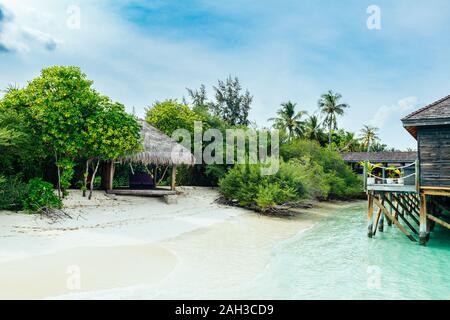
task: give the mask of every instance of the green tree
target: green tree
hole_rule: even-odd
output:
[[[242,89],[238,77],[232,78],[230,75],[225,82],[218,79],[218,86],[214,86],[216,102],[212,103],[212,110],[215,115],[220,117],[231,125],[242,125],[246,126],[249,125],[248,116],[253,98],[247,89],[243,94]]]
[[[331,148],[332,136],[332,131],[337,129],[337,116],[340,116],[344,114],[344,110],[350,106],[344,103],[340,103],[342,95],[338,93],[335,93],[331,90],[326,93],[322,95],[318,103],[320,112],[325,116],[324,121],[324,125],[328,126],[328,136],[329,148]]]
[[[189,97],[191,101],[192,109],[195,113],[196,112],[204,114],[208,112],[211,107],[211,103],[208,100],[205,85],[201,84],[200,88],[196,90],[188,88],[186,88]],[[188,104],[187,102],[183,104]]]
[[[54,155],[58,173],[58,193],[64,195],[66,190],[70,185],[74,170],[75,161],[83,147],[83,135],[86,119],[98,111],[101,98],[92,87],[93,82],[87,79],[86,75],[77,67],[68,67],[56,66],[42,70],[41,75],[30,82],[25,89],[28,111],[32,120],[34,133],[38,135],[43,143],[48,149],[49,153]]]
[[[89,199],[91,199],[94,185],[94,180],[98,170],[99,165],[102,160],[114,160],[122,156],[126,156],[141,149],[140,131],[141,127],[134,116],[126,113],[124,105],[117,103],[113,103],[108,99],[102,104],[103,109],[98,111],[86,120],[86,129],[83,133],[83,137],[86,143],[84,152],[88,159],[86,169],[88,170],[90,162],[95,162],[90,185]]]
[[[269,121],[275,121],[275,127],[281,130],[287,131],[290,140],[294,137],[303,137],[305,130],[306,123],[302,120],[303,116],[307,114],[306,110],[297,112],[295,111],[296,103],[290,101],[280,104],[282,108],[277,111],[278,117],[274,118],[270,118]]]
[[[358,140],[353,132],[343,131],[341,135],[339,150],[341,152],[355,152],[360,151],[361,147],[358,141]]]
[[[322,124],[319,119],[319,117],[315,115],[311,115],[306,121],[305,126],[305,137],[308,139],[317,141],[321,143],[324,139],[324,133],[322,129]]]
[[[194,121],[203,121],[204,117],[198,114],[185,105],[175,100],[167,100],[162,102],[157,102],[150,108],[146,110],[146,121],[166,134],[171,136],[174,131],[178,129],[185,129],[193,133],[194,125]]]
[[[367,125],[363,125],[365,126],[361,129],[360,136],[361,142],[363,146],[367,148],[367,152],[370,152],[371,146],[374,143],[379,140],[379,138],[378,133],[379,129],[375,127]]]
[[[16,88],[11,87],[6,90],[5,96],[0,100],[0,174],[4,174],[9,176],[19,173],[24,175],[24,178],[29,178],[37,174],[40,163],[46,157],[39,138],[31,130],[30,119],[26,112],[26,97],[23,91]]]
[[[383,144],[381,143],[376,142],[372,144],[370,150],[373,152],[379,152],[388,151],[388,148],[386,144]],[[399,151],[394,149],[396,148],[393,148],[389,151]]]

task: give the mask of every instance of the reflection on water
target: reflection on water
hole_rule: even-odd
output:
[[[272,257],[265,271],[246,291],[249,297],[273,299],[450,299],[450,232],[446,230],[437,230],[432,234],[432,238],[427,247],[412,243],[394,227],[385,227],[385,233],[377,233],[376,238],[370,240],[366,235],[366,225],[365,206],[360,205],[340,210],[310,230],[300,234],[280,244],[274,249]]]

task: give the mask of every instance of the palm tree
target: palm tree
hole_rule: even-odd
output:
[[[371,126],[365,125],[361,131],[360,134],[360,138],[363,146],[367,148],[367,152],[370,152],[371,145],[375,142],[379,140],[378,132],[379,130],[378,128]]]
[[[321,113],[325,115],[324,125],[328,126],[329,144],[330,149],[331,148],[332,129],[337,129],[337,116],[340,116],[344,114],[344,109],[349,107],[349,105],[344,103],[340,103],[342,95],[338,93],[335,93],[331,90],[326,93],[322,95],[318,103]]]
[[[359,150],[360,149],[360,145],[357,138],[356,138],[354,133],[352,132],[345,132],[342,138],[341,146],[339,151],[341,152],[345,151],[346,152],[354,152]]]
[[[320,142],[323,139],[321,139],[324,134],[321,127],[322,127],[322,123],[320,121],[319,117],[316,115],[311,115],[306,122],[305,129],[305,134],[307,138],[311,140],[315,140]]]
[[[300,137],[304,136],[305,126],[305,121],[302,120],[302,117],[308,113],[304,111],[295,112],[296,103],[289,101],[280,105],[282,108],[277,111],[278,117],[267,119],[270,121],[274,121],[277,128],[281,130],[287,130],[289,138],[290,139],[295,136]]]

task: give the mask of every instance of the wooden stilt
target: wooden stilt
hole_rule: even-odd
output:
[[[115,168],[114,161],[110,161],[106,162],[103,169],[102,180],[102,186],[104,190],[109,191],[113,189],[113,185],[114,173]]]
[[[450,229],[450,224],[430,214],[427,214],[427,217],[428,219],[433,221],[448,229]]]
[[[418,218],[419,214],[419,206],[414,202],[413,201],[411,196],[409,195],[407,195],[403,197],[404,202],[408,205],[409,209],[409,213],[414,216],[417,215]]]
[[[386,219],[388,220],[388,226],[392,226],[392,221],[390,219]],[[392,207],[390,207],[389,210],[392,216]]]
[[[395,195],[394,197],[399,205],[403,210],[403,212],[408,214],[411,218],[418,226],[419,224],[419,222],[417,218],[411,214],[409,214],[407,213],[410,213],[409,209],[406,207],[404,203],[402,203],[402,198],[397,198]]]
[[[171,190],[175,190],[176,188],[176,167],[175,163],[172,167],[172,171],[171,184]]]
[[[413,233],[418,234],[419,234],[417,231],[406,218],[400,211],[398,208],[394,208],[395,213],[395,219],[399,220],[397,219],[400,217],[403,221],[409,228]],[[386,201],[388,205],[392,206],[391,200],[384,196],[384,200]],[[399,202],[396,203],[399,204]]]
[[[390,214],[387,208],[376,198],[373,199],[373,200],[378,207],[381,208],[387,218],[391,220],[393,224],[395,224],[410,240],[416,242],[417,240],[401,225],[395,217],[395,216]]]
[[[427,241],[427,212],[426,195],[422,193],[420,195],[420,236],[420,243],[421,245],[425,245]]]
[[[384,215],[382,212],[381,215],[379,223],[378,229],[380,232],[384,232]]]
[[[371,238],[372,238],[373,222],[373,204],[374,198],[373,193],[368,192],[368,237]]]
[[[372,236],[375,236],[377,231],[378,225],[382,214],[382,210],[379,208],[376,215],[375,221],[375,225],[374,227]]]

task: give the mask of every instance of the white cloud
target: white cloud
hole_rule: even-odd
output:
[[[394,119],[396,121],[401,118],[407,113],[413,111],[417,106],[418,102],[418,98],[414,96],[410,96],[399,100],[396,104],[389,106],[381,106],[377,111],[371,121],[370,120],[371,125],[375,126],[379,128],[383,128],[387,124],[388,124],[390,119]]]
[[[0,6],[0,11],[2,19],[0,21],[0,47],[5,51],[23,53],[30,52],[34,47],[50,50],[54,50],[60,42],[50,34],[43,32],[36,28],[25,25],[18,20],[14,9],[17,9],[17,6],[12,6],[7,4]]]
[[[411,80],[407,82],[394,82],[392,75],[405,76],[405,70],[399,68],[405,60],[402,55],[401,63],[384,64],[383,58],[398,46],[389,46],[378,59],[371,59],[371,47],[365,47],[366,41],[359,50],[358,42],[347,41],[345,30],[352,36],[358,25],[347,23],[348,16],[336,17],[337,21],[326,19],[342,8],[329,11],[319,10],[323,6],[290,0],[279,10],[262,1],[229,1],[224,4],[217,1],[204,1],[205,10],[251,20],[248,25],[235,24],[235,34],[245,34],[245,43],[217,46],[215,42],[188,35],[172,37],[170,32],[158,32],[159,29],[145,28],[125,19],[116,2],[104,0],[93,1],[81,0],[0,0],[14,14],[14,23],[9,26],[7,43],[21,54],[2,54],[0,45],[0,90],[11,83],[23,85],[37,75],[41,69],[53,65],[77,65],[92,79],[97,90],[126,105],[129,111],[135,106],[138,115],[142,116],[145,108],[157,100],[183,97],[186,87],[196,88],[203,82],[210,91],[213,84],[231,74],[239,77],[244,88],[248,88],[255,98],[249,118],[262,125],[276,112],[281,102],[292,100],[312,113],[316,111],[319,94],[331,89],[341,93],[352,107],[339,122],[340,127],[356,131],[371,118],[375,125],[382,127],[383,142],[399,147],[408,146],[414,142],[401,126],[400,117],[413,110],[418,99],[414,97],[403,99],[393,106],[379,106],[412,93],[429,100],[448,88],[448,79],[444,71],[447,64],[448,50],[433,50],[423,60],[436,62],[436,67],[404,69],[415,71],[416,77],[406,74]],[[67,27],[68,7],[76,3],[81,8],[81,29],[75,30]],[[59,40],[55,51],[44,50],[47,43],[52,47],[52,40]],[[398,42],[402,28],[397,28],[392,38]],[[361,19],[361,29],[366,32],[365,19]],[[371,34],[369,43],[375,42],[375,34]],[[419,83],[432,80],[433,86]],[[150,1],[153,6],[164,1]],[[365,18],[365,7],[359,13]],[[363,106],[374,111],[370,115]],[[441,61],[435,60],[437,54],[441,55]],[[120,0],[122,4],[132,1]],[[409,46],[402,49],[412,51]],[[383,62],[384,68],[376,62]],[[27,33],[33,40],[27,39]]]

